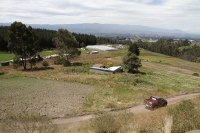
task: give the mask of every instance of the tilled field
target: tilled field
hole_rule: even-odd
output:
[[[73,112],[75,110],[81,107],[84,101],[90,93],[92,93],[95,89],[96,88],[91,86],[75,83],[70,83],[61,81],[51,80],[40,79],[24,77],[11,77],[13,78],[1,79],[0,80],[0,119],[6,116],[7,115],[13,115],[21,113],[38,113],[41,115],[46,115],[52,118],[57,117],[62,117]]]

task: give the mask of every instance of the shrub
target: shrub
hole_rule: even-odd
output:
[[[15,69],[21,66],[22,66],[22,61],[21,63],[20,58],[16,57],[13,59],[13,68]]]
[[[106,65],[106,68],[109,68],[113,66],[113,63],[112,62],[108,62]]]
[[[29,58],[28,63],[30,63],[31,69],[33,68],[31,67],[36,65],[36,59],[34,58],[31,59],[30,60]]]
[[[49,64],[48,62],[44,60],[42,63],[42,65],[46,67],[50,65]]]
[[[117,106],[118,105],[114,102],[109,102],[108,104],[107,102],[106,108],[116,108]]]
[[[191,75],[195,76],[199,76],[199,74],[198,73],[194,73]]]
[[[63,66],[70,66],[70,62],[64,58],[61,62]]]
[[[60,57],[56,57],[54,60],[54,64],[57,65],[63,64],[61,62],[61,58]]]
[[[54,64],[58,65],[69,66],[70,66],[70,63],[66,58],[62,57],[58,57],[54,60]]]
[[[168,113],[173,117],[173,121],[172,132],[179,133],[181,133],[200,128],[200,115],[198,110],[196,109],[195,108],[195,104],[193,103],[189,100],[184,100],[178,105],[174,108],[170,109]]]
[[[110,114],[102,113],[104,114],[97,115],[97,117],[93,120],[92,124],[93,122],[93,128],[95,131],[95,133],[115,133],[119,132],[119,130],[121,127],[120,122],[115,119],[115,115],[114,114]]]

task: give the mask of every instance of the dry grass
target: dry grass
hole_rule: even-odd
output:
[[[12,69],[12,66],[8,67],[1,67],[0,72],[6,73],[6,74],[30,77],[41,79],[56,80],[68,82],[79,83],[96,86],[97,90],[84,101],[84,105],[76,112],[95,111],[102,111],[108,108],[122,108],[136,104],[141,101],[145,98],[151,95],[159,95],[165,97],[176,94],[182,92],[187,92],[200,91],[200,82],[198,82],[199,77],[191,75],[195,72],[200,72],[200,64],[196,63],[187,62],[176,58],[172,58],[167,56],[150,52],[143,50],[141,52],[141,56],[144,66],[138,69],[143,73],[133,74],[123,73],[111,75],[105,75],[89,73],[89,69],[91,65],[98,64],[104,64],[111,63],[114,65],[122,65],[121,59],[126,52],[126,50],[118,50],[120,51],[106,52],[101,52],[98,54],[86,54],[84,53],[79,57],[70,61],[75,62],[79,62],[83,64],[83,66],[76,66],[64,67],[60,65],[53,65],[54,60],[52,59],[47,60],[50,65],[53,69],[30,71],[22,71],[22,68],[16,69]],[[37,64],[38,69],[43,65]],[[174,67],[171,66],[174,64]]]
[[[167,116],[166,115],[165,120],[164,124],[165,122],[164,127],[164,133],[171,133],[172,131],[173,121],[173,117],[171,116]]]
[[[103,114],[97,115],[94,119],[89,122],[91,123],[86,123],[74,128],[69,129],[65,129],[65,131],[67,131],[79,133],[89,133],[87,132],[94,133],[98,132],[102,133],[105,133],[112,130],[113,132],[118,133],[170,133],[175,131],[176,132],[181,132],[181,130],[178,131],[174,129],[174,121],[176,121],[176,117],[174,120],[172,116],[170,116],[168,112],[172,109],[177,109],[175,108],[181,104],[179,103],[178,103],[174,105],[161,108],[155,110],[147,113],[141,113],[136,115],[132,113],[126,112],[122,112],[118,114],[111,113],[107,114]],[[197,126],[198,126],[196,122],[200,122],[199,119],[195,121],[188,121],[188,119],[182,119],[184,118],[183,116],[181,120],[181,113],[180,116],[179,123],[180,124],[176,125],[181,127],[183,124],[181,123],[185,123],[189,122],[190,127],[186,131],[198,129]],[[199,111],[200,107],[200,97],[198,97],[190,101],[195,104],[195,110]],[[196,112],[195,114],[192,114],[197,116],[200,113]],[[107,127],[105,128],[101,127],[103,126]],[[187,106],[185,109],[188,110]]]
[[[5,133],[40,133],[58,133],[59,131],[59,130],[56,125],[52,124],[50,119],[49,118],[45,116],[41,117],[40,115],[36,114],[29,114],[23,113],[25,114],[16,114],[18,115],[9,114],[4,120],[0,121],[0,132]]]
[[[142,50],[141,53],[142,62],[147,63],[143,67],[139,69],[142,73],[134,74],[123,73],[111,75],[102,75],[89,73],[89,67],[95,64],[106,64],[111,61],[113,65],[122,65],[121,59],[126,52],[124,49],[119,51],[109,52],[101,52],[98,54],[91,55],[87,54],[83,54],[79,57],[70,61],[83,63],[83,66],[75,66],[65,67],[53,64],[53,60],[49,58],[48,62],[53,69],[30,71],[32,70],[24,71],[21,69],[23,68],[13,69],[12,66],[6,67],[0,67],[0,97],[1,107],[0,114],[2,119],[10,110],[15,109],[16,113],[27,112],[34,112],[53,117],[62,116],[69,113],[80,112],[103,111],[109,108],[123,108],[128,106],[132,106],[140,102],[145,98],[151,95],[159,95],[165,97],[182,92],[187,92],[200,91],[200,86],[199,77],[192,76],[192,73],[200,73],[200,64],[185,61],[175,58]],[[133,115],[127,115],[131,118],[123,119],[120,117],[115,119],[120,120],[120,125],[122,125],[121,132],[164,132],[165,120],[167,114],[166,110],[169,108],[167,106],[166,108],[160,109],[147,114]],[[83,129],[88,132],[88,130],[92,132],[92,129],[87,127],[83,127],[80,129],[74,129],[78,132],[83,132]],[[38,69],[43,65],[37,64]],[[78,101],[77,103],[73,103],[73,101]],[[186,71],[190,71],[190,73],[186,73]],[[16,76],[12,76],[10,75],[18,75]],[[86,85],[92,85],[93,87]],[[96,87],[97,89],[93,91]]]

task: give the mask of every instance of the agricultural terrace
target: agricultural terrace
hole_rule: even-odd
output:
[[[4,52],[0,52],[0,62],[3,62],[11,60],[14,58],[14,54],[6,53]]]
[[[70,60],[72,62],[78,62],[84,64],[81,66],[76,66],[64,67],[60,65],[54,65],[52,59],[47,59],[48,62],[53,69],[42,70],[24,71],[20,68],[13,70],[12,66],[6,67],[0,67],[1,74],[0,79],[1,103],[2,107],[1,112],[1,118],[8,112],[15,110],[15,112],[30,111],[40,112],[43,115],[47,115],[51,117],[58,117],[72,113],[78,113],[102,111],[109,109],[119,109],[135,105],[142,102],[143,100],[151,95],[158,95],[163,97],[167,97],[183,93],[200,91],[200,87],[199,76],[192,75],[195,73],[200,74],[200,64],[186,61],[156,53],[150,52],[142,49],[139,57],[142,61],[142,67],[139,69],[140,73],[134,74],[129,74],[125,72],[109,75],[104,75],[89,73],[90,66],[97,64],[106,64],[111,62],[114,65],[122,65],[122,59],[128,49],[122,49],[110,52],[102,51],[97,54],[86,54],[86,51],[83,51],[80,57]],[[40,68],[42,64],[37,64],[36,67]]]

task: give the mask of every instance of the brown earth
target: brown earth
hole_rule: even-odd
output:
[[[42,116],[45,115],[51,118],[59,117],[63,117],[69,114],[73,114],[73,111],[78,109],[82,106],[84,101],[86,100],[88,95],[93,92],[96,88],[92,86],[80,84],[81,83],[73,83],[62,81],[52,80],[40,79],[24,77],[12,77],[14,78],[2,79],[0,81],[0,119],[3,119],[5,116],[19,114],[23,112],[30,113],[38,113]]]

